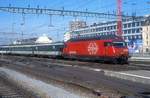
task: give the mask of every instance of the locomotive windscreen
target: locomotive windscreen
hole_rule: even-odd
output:
[[[118,47],[125,47],[126,45],[126,43],[124,42],[113,42],[113,46]]]

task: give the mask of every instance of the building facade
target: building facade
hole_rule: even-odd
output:
[[[83,21],[76,20],[74,21],[69,22],[69,30],[72,31],[82,28],[86,27],[86,23],[87,22]]]
[[[116,34],[117,32],[117,21],[108,21],[110,22],[96,23],[95,23],[85,28],[83,28],[71,31],[70,34],[71,32],[71,37],[77,37],[82,36],[80,37],[89,36],[97,36],[111,34]],[[135,42],[137,40],[142,40],[142,26],[145,20],[145,18],[143,17],[138,17],[140,18],[136,18],[124,19],[123,22],[123,33],[122,35],[124,39],[127,43],[128,45]]]
[[[142,28],[142,32],[143,44],[143,52],[146,53],[150,53],[150,17],[148,17],[144,23],[144,24]]]

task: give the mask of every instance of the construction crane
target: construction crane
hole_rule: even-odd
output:
[[[118,36],[122,36],[122,0],[117,0],[117,34]]]

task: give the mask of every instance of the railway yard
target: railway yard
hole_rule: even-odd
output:
[[[136,63],[132,62],[128,64],[120,65],[118,64],[114,65],[107,63],[103,63],[88,61],[67,60],[63,59],[56,59],[44,58],[24,56],[16,56],[6,55],[8,56],[2,55],[0,61],[0,76],[1,78],[0,85],[4,85],[0,88],[0,96],[6,98],[7,96],[11,96],[10,98],[16,98],[12,96],[16,96],[19,98],[74,98],[150,98],[150,79],[149,72],[150,68],[149,68],[148,64],[141,64],[140,62]],[[6,90],[3,87],[3,86],[7,85]],[[5,92],[11,92],[6,94]]]
[[[149,10],[150,0],[67,0],[44,0],[46,1],[38,0],[0,0],[0,20],[1,18],[0,27],[0,78],[0,98],[150,98],[150,17]]]

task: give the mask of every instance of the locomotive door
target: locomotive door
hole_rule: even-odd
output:
[[[104,42],[105,52],[105,56],[107,57],[111,55],[111,49],[112,45],[111,42]]]

